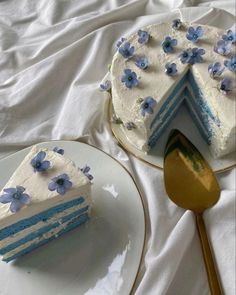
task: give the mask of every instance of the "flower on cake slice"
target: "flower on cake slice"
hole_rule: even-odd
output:
[[[150,38],[150,36],[148,32],[141,30],[139,30],[138,33],[139,39],[138,37],[138,42],[141,44],[147,44]]]
[[[139,68],[144,70],[147,69],[149,64],[148,59],[146,56],[140,56],[142,57],[137,57],[135,63],[138,68],[139,66]]]
[[[230,54],[232,46],[232,43],[228,41],[223,40],[219,40],[215,46],[214,49],[215,52],[221,55],[225,56]]]
[[[138,81],[136,73],[134,72],[130,69],[126,69],[124,70],[124,74],[121,79],[121,80],[125,85],[126,87],[130,89],[138,85],[139,83],[139,81]]]
[[[180,60],[183,64],[188,63],[191,57],[192,53],[192,49],[190,48],[186,49],[188,50],[183,50],[179,56]]]
[[[213,78],[220,77],[223,72],[225,68],[222,66],[221,65],[219,62],[215,62],[217,63],[210,64],[208,67],[208,71],[212,79]]]
[[[50,162],[48,161],[44,161],[45,157],[46,157],[46,153],[44,151],[40,151],[31,161],[31,165],[33,168],[35,173],[36,172],[43,172],[49,169],[50,165]]]
[[[134,122],[130,121],[126,123],[125,122],[124,126],[127,130],[131,130],[136,129],[136,126]]]
[[[179,56],[180,59],[182,63],[187,63],[192,65],[196,63],[200,63],[203,62],[202,54],[203,55],[205,54],[205,50],[204,49],[195,47],[196,48],[188,48],[188,49],[183,51]]]
[[[93,176],[89,173],[90,169],[91,168],[87,165],[84,166],[84,167],[80,169],[83,173],[90,181],[93,180]]]
[[[135,46],[131,46],[129,42],[124,43],[122,46],[120,46],[118,50],[119,52],[123,57],[128,59],[129,58],[133,57],[135,48],[133,47]]]
[[[178,18],[179,19],[174,19],[172,22],[172,28],[176,30],[179,30],[181,28],[182,24],[181,20]]]
[[[142,116],[145,116],[147,114],[153,114],[153,108],[155,107],[156,103],[156,101],[150,96],[149,96],[145,98],[144,99],[140,107],[141,108],[141,112]]]
[[[224,61],[224,65],[231,71],[235,73],[236,71],[236,54],[234,55],[229,59],[231,60],[228,60]]]
[[[232,43],[235,43],[236,41],[236,32],[231,31],[233,30],[228,30],[227,33],[222,36],[222,39],[226,41],[228,41]]]
[[[64,155],[64,150],[63,149],[58,147],[54,147],[53,150],[55,152],[61,155]]]
[[[105,91],[109,92],[111,89],[111,81],[107,80],[103,83],[105,84],[100,84],[100,89],[101,91]]]
[[[221,81],[219,85],[219,89],[222,94],[226,95],[230,92],[232,91],[232,80],[226,77],[227,78],[225,78]]]
[[[188,29],[186,36],[186,38],[194,43],[196,43],[203,35],[203,30],[201,26],[198,26],[195,30],[194,28],[190,26]]]
[[[66,191],[72,187],[72,182],[70,180],[69,176],[66,174],[62,174],[58,176],[51,179],[52,181],[48,184],[48,188],[50,191],[54,191],[56,190],[58,194],[63,195],[67,192]]]
[[[166,53],[170,53],[174,52],[174,48],[177,44],[177,40],[173,38],[169,37],[171,36],[166,36],[162,43],[162,47],[164,52]]]
[[[166,63],[165,68],[165,72],[168,76],[172,76],[172,77],[176,75],[177,73],[177,68],[175,63],[168,63],[170,62]]]
[[[30,198],[28,194],[24,193],[25,192],[25,188],[21,186],[16,186],[16,188],[7,188],[3,190],[4,192],[4,194],[0,196],[0,203],[7,204],[7,203],[11,203],[10,207],[10,211],[13,213],[15,213],[19,211],[24,205],[28,205],[30,202]]]

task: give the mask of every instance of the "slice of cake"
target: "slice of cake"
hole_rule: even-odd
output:
[[[2,255],[4,261],[8,262],[20,256],[25,254],[68,231],[86,222],[89,217],[91,201],[91,176],[88,172],[89,168],[87,167],[83,170],[78,169],[72,161],[64,156],[62,149],[58,149],[50,150],[34,146],[14,173],[3,189],[0,193],[0,255]]]
[[[236,59],[235,50],[236,36],[234,31],[224,31],[210,26],[186,23],[182,23],[179,19],[171,23],[165,23],[150,25],[118,43],[118,49],[113,59],[111,67],[111,88],[113,108],[117,119],[123,123],[122,128],[128,140],[140,150],[148,151],[154,147],[182,104],[186,104],[195,123],[214,156],[219,157],[235,150],[235,135],[236,131],[235,110],[235,85]]]

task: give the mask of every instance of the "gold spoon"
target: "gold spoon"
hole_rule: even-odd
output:
[[[196,217],[196,221],[205,263],[211,294],[215,295],[222,294],[220,284],[217,277],[217,274],[210,246],[207,235],[203,217],[204,210],[213,206],[218,201],[220,194],[220,188],[211,168],[203,157],[193,144],[178,130],[173,130],[170,135],[165,149],[164,164],[164,179],[166,191],[170,199],[179,206],[193,211]]]

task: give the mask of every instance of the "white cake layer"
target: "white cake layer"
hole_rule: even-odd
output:
[[[33,244],[37,244],[42,241],[50,238],[51,237],[57,237],[57,235],[61,230],[66,229],[66,228],[71,221],[70,219],[68,222],[62,224],[54,229],[50,230],[49,232],[45,233],[40,237],[38,237],[24,244],[23,244],[16,248],[10,251],[3,255],[3,259],[6,259],[13,256],[19,252],[27,248]]]
[[[87,203],[86,201],[78,205],[72,207],[60,213],[55,215],[45,222],[43,221],[38,222],[38,223],[23,230],[0,241],[0,248],[5,248],[6,246],[11,244],[25,237],[31,233],[32,233],[44,227],[57,222],[58,221],[60,222],[61,219],[66,216],[69,215],[74,212],[91,204]],[[90,208],[87,213],[89,214],[90,212]]]
[[[53,151],[35,146],[34,146],[13,174],[9,181],[6,184],[4,188],[16,187],[18,185],[22,186],[27,189],[24,191],[29,195],[31,201],[29,205],[23,207],[19,212],[12,213],[9,208],[11,203],[5,204],[0,203],[0,229],[26,218],[30,217],[57,205],[67,202],[83,195],[85,201],[83,204],[91,204],[91,185],[88,179],[75,165],[71,160]],[[55,191],[50,191],[48,188],[48,184],[53,178],[65,173],[68,174],[73,187],[67,191],[65,195],[60,195]],[[30,162],[41,150],[46,152],[45,160],[51,161],[51,168],[44,172],[34,172]],[[0,196],[4,193],[2,189]]]
[[[149,126],[156,114],[185,72],[191,70],[197,83],[200,87],[209,107],[218,118],[221,123],[222,132],[218,131],[217,136],[213,139],[214,153],[221,155],[230,152],[234,149],[231,138],[235,131],[235,92],[225,95],[218,90],[219,80],[211,78],[208,72],[208,67],[210,63],[219,62],[223,65],[225,60],[229,59],[229,57],[222,56],[213,51],[216,42],[221,39],[225,31],[213,27],[201,25],[204,31],[204,35],[198,42],[194,44],[186,38],[186,33],[189,26],[197,27],[197,24],[184,23],[180,30],[174,30],[171,23],[164,23],[149,26],[143,29],[149,33],[152,37],[146,45],[138,43],[139,37],[137,33],[133,35],[127,40],[131,45],[135,47],[135,56],[147,56],[149,63],[148,69],[144,71],[140,69],[136,66],[133,58],[126,60],[118,51],[114,56],[111,68],[112,98],[115,114],[125,123],[132,121],[138,127],[131,131],[124,128],[124,131],[128,139],[139,149],[147,150],[147,143],[150,133]],[[197,63],[192,66],[188,64],[182,64],[178,57],[183,50],[196,47],[202,48],[207,52],[203,56],[204,63]],[[148,96],[153,97],[157,102],[153,115],[142,116],[140,110],[140,104],[136,102],[140,97],[144,98]],[[135,72],[139,78],[139,86],[129,89],[121,82],[121,78],[125,69],[128,68]],[[161,44],[167,35],[178,40],[174,53],[165,54],[163,50]],[[167,62],[176,63],[178,71],[177,77],[170,77],[165,74],[165,65]],[[235,74],[226,68],[222,75],[222,79],[228,77],[235,81]],[[235,45],[233,45],[232,53],[235,52]]]

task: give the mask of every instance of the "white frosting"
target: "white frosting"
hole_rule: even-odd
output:
[[[124,123],[132,121],[138,127],[131,131],[124,128],[124,131],[128,139],[138,148],[143,150],[147,150],[147,144],[150,134],[149,126],[155,115],[162,105],[177,83],[186,72],[190,68],[201,89],[204,96],[208,101],[208,105],[221,121],[222,125],[215,133],[211,147],[213,154],[219,156],[233,151],[234,147],[233,139],[235,135],[235,94],[234,92],[226,96],[218,91],[219,80],[211,78],[208,72],[208,65],[215,62],[219,62],[223,65],[228,58],[215,53],[213,49],[217,41],[221,39],[225,31],[213,27],[201,25],[204,31],[203,37],[195,44],[186,39],[187,28],[191,25],[197,28],[197,24],[187,24],[186,22],[180,30],[174,30],[171,23],[163,23],[149,26],[143,29],[149,33],[152,37],[149,42],[145,45],[138,43],[138,34],[134,34],[127,40],[131,45],[135,47],[135,55],[138,56],[146,55],[149,61],[149,67],[145,71],[138,68],[135,64],[134,59],[125,59],[118,51],[114,56],[111,68],[112,93],[113,105],[115,113]],[[188,64],[182,64],[178,56],[185,49],[194,47],[203,48],[207,52],[203,55],[204,63],[197,63],[192,66]],[[153,97],[157,102],[153,115],[142,116],[140,110],[140,104],[136,103],[138,98],[144,98],[148,96]],[[125,69],[130,69],[136,73],[139,78],[139,86],[131,89],[126,88],[121,79]],[[161,44],[167,35],[178,40],[174,53],[166,54],[163,50]],[[165,65],[167,62],[176,63],[178,71],[178,75],[174,77],[170,77],[165,74]],[[227,76],[234,81],[235,77],[233,73],[226,68],[222,75],[222,79]],[[235,51],[235,45],[231,51]]]
[[[5,186],[4,188],[16,187],[18,185],[22,186],[26,189],[25,191],[30,197],[30,204],[21,208],[21,210],[15,213],[12,213],[9,208],[11,203],[5,204],[0,203],[0,229],[16,222],[34,215],[57,205],[67,202],[82,195],[85,199],[84,205],[91,203],[90,195],[91,185],[88,179],[75,165],[71,160],[53,151],[36,146],[35,145],[24,159]],[[48,184],[52,178],[65,173],[68,175],[72,184],[72,188],[67,191],[65,195],[61,196],[55,191],[50,191],[48,188]],[[45,172],[34,172],[30,163],[32,158],[33,158],[42,150],[46,152],[45,160],[50,161],[50,168]],[[2,189],[0,196],[4,193]]]

